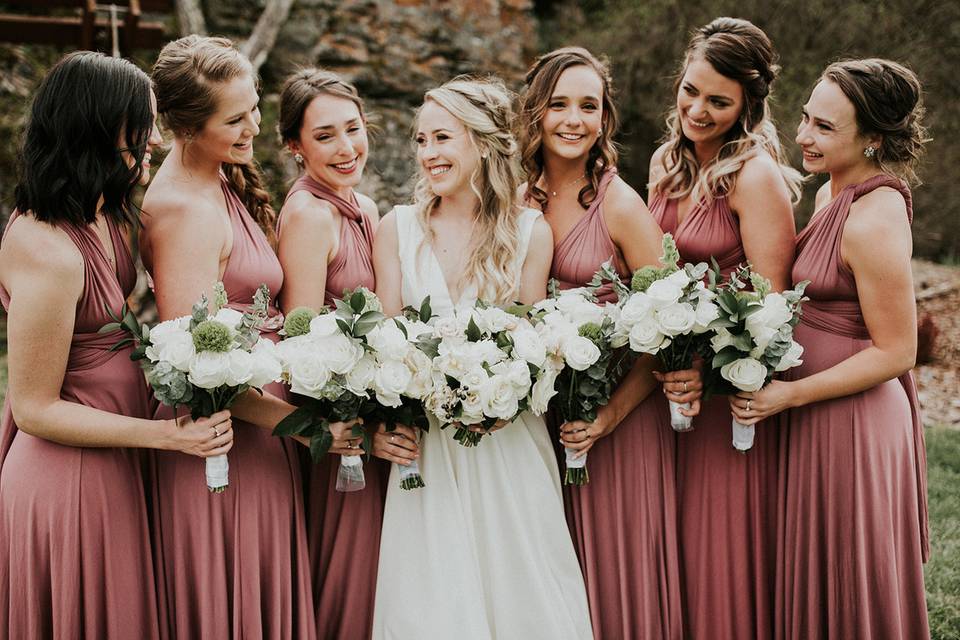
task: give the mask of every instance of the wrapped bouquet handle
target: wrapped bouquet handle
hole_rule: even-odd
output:
[[[693,430],[693,417],[685,415],[680,410],[688,410],[692,407],[689,402],[679,403],[672,400],[668,400],[669,405],[671,424],[672,428],[677,432],[687,432]]]

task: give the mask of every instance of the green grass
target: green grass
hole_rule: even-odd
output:
[[[939,427],[933,427],[926,430],[926,438],[928,457],[928,489],[931,531],[931,558],[925,569],[925,574],[931,635],[934,640],[960,640],[960,490],[960,431]]]

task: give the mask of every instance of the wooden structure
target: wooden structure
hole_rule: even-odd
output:
[[[7,9],[0,13],[0,42],[49,44],[64,47],[72,46],[84,50],[105,49],[110,54],[128,56],[135,48],[159,49],[168,38],[161,23],[141,20],[142,11],[167,13],[173,9],[174,0],[118,0],[101,4],[93,0],[8,0],[2,3]],[[65,15],[36,15],[37,9],[60,13]],[[31,14],[11,13],[11,10],[22,9],[35,12]],[[75,15],[66,15],[72,7]]]

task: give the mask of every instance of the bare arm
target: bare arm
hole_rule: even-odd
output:
[[[305,192],[298,192],[285,203],[281,212],[281,223],[278,248],[278,256],[283,269],[284,277],[281,302],[285,313],[297,307],[309,307],[317,311],[323,306],[328,263],[334,257],[338,242],[339,226],[342,222],[339,213],[335,213],[330,205]]]
[[[373,254],[373,262],[376,279],[376,293],[382,304],[384,314],[389,317],[399,315],[403,306],[401,292],[402,281],[396,215],[396,211],[391,211],[381,221],[375,238]]]
[[[741,236],[745,253],[754,270],[770,280],[775,290],[780,291],[791,288],[791,274],[795,253],[795,226],[789,192],[777,168],[774,160],[764,153],[747,161],[741,170],[735,190],[730,196],[730,205],[739,218]]]
[[[912,250],[911,234],[902,197],[892,190],[877,190],[855,203],[845,226],[841,243],[842,257],[854,273],[859,300],[866,326],[873,344],[830,368],[805,378],[790,382],[775,381],[756,394],[739,394],[733,410],[743,416],[747,398],[751,398],[752,411],[748,419],[770,415],[788,408],[855,394],[902,375],[914,366],[916,355],[916,312],[910,261]]]
[[[533,304],[542,300],[546,297],[549,277],[553,256],[553,237],[550,225],[539,215],[533,226],[527,252],[521,272],[520,290],[519,295],[521,303],[528,304]]]
[[[207,420],[183,423],[182,428],[171,420],[151,420],[120,415],[61,399],[60,394],[66,372],[74,326],[76,306],[84,287],[84,263],[79,251],[62,231],[27,218],[21,218],[4,239],[0,272],[11,298],[8,313],[9,365],[9,396],[13,415],[19,429],[32,435],[65,445],[83,447],[130,447],[178,450],[203,456],[226,454],[232,443],[229,413],[223,412]],[[215,437],[214,426],[223,435]]]

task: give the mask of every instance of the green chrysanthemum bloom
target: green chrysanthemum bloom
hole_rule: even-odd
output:
[[[652,266],[647,265],[637,270],[634,274],[631,280],[631,290],[635,292],[645,292],[653,282],[660,277],[660,270]]]
[[[283,329],[286,336],[293,337],[303,335],[309,332],[312,319],[316,317],[317,313],[311,308],[307,307],[297,307],[290,312],[286,317],[284,322]]]
[[[597,344],[603,343],[603,334],[601,326],[599,324],[590,322],[584,324],[579,327],[578,334],[583,337],[587,338]]]
[[[233,339],[232,331],[224,324],[216,320],[206,320],[202,322],[193,330],[192,335],[195,349],[198,353],[203,351],[218,352],[229,352]]]

